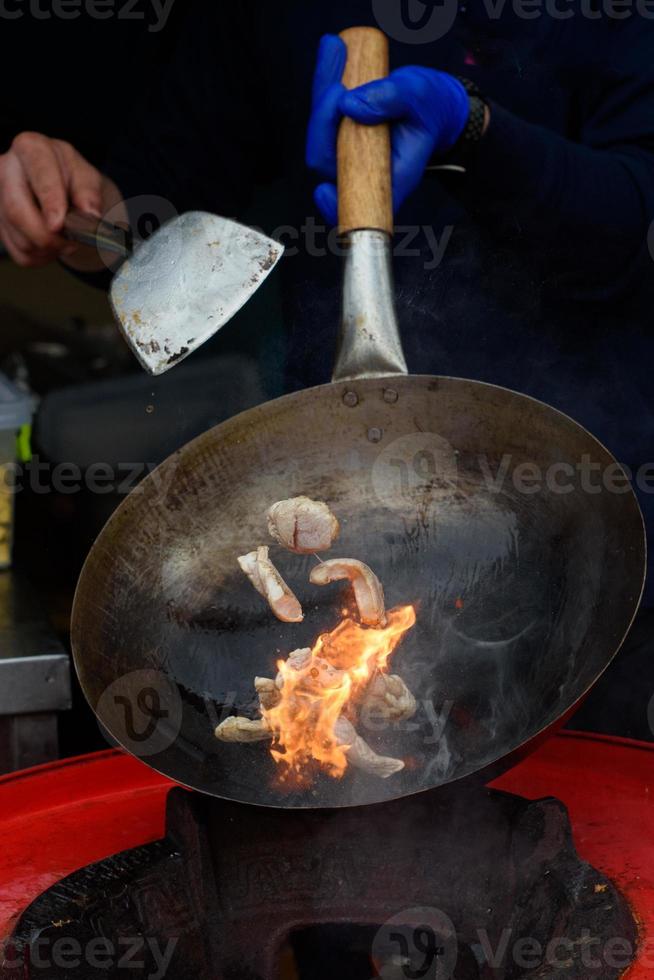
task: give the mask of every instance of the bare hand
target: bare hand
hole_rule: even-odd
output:
[[[20,266],[42,266],[60,257],[70,255],[76,251],[76,246],[61,235],[65,216],[71,206],[100,217],[103,207],[103,176],[68,143],[33,132],[23,132],[15,138],[9,151],[0,157],[0,237],[11,257]]]

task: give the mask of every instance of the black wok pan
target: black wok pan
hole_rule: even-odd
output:
[[[392,308],[387,231],[391,222],[387,130],[362,130],[345,123],[339,144],[343,231],[349,234],[342,343],[334,383],[288,396],[244,413],[199,437],[167,461],[124,502],[99,537],[82,571],[74,605],[72,637],[76,667],[86,696],[103,724],[123,746],[172,779],[217,797],[270,806],[333,807],[375,803],[506,768],[569,714],[613,659],[637,611],[645,576],[644,525],[634,494],[610,453],[574,421],[538,401],[501,388],[466,380],[406,375]],[[318,774],[308,788],[280,789],[267,744],[227,745],[214,739],[215,724],[231,712],[257,717],[252,678],[275,675],[275,662],[339,622],[345,589],[312,587],[307,580],[314,560],[275,550],[274,559],[302,602],[306,618],[299,626],[279,623],[240,571],[235,558],[268,541],[265,513],[270,503],[301,494],[328,502],[341,522],[342,534],[329,556],[357,557],[371,566],[385,585],[388,607],[415,602],[418,619],[391,661],[420,702],[412,722],[360,732],[380,754],[400,756],[408,766],[386,781],[349,769],[340,781]],[[385,40],[378,32],[348,32],[350,85],[384,73]]]

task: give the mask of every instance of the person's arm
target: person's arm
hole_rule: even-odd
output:
[[[548,258],[556,280],[572,287],[580,297],[600,300],[625,288],[649,259],[647,244],[649,223],[654,216],[654,63],[651,57],[654,25],[632,17],[633,23],[615,23],[607,48],[604,79],[599,77],[598,58],[580,100],[581,127],[573,140],[524,121],[490,100],[486,130],[463,175],[444,176],[449,188],[493,234],[516,238]],[[365,124],[393,121],[394,196],[396,208],[422,181],[427,165],[452,150],[453,133],[461,132],[465,124],[460,112],[460,95],[451,76],[424,67],[407,67],[393,73],[389,78],[347,93],[339,82],[344,55],[338,58],[339,38],[324,41],[315,75],[319,85],[309,129],[308,163],[330,182],[319,185],[316,201],[328,220],[336,220],[335,134],[343,114]]]
[[[502,232],[517,233],[533,246],[549,253],[553,269],[560,269],[560,277],[581,297],[601,300],[623,290],[650,260],[647,243],[649,225],[654,217],[654,89],[649,83],[630,86],[626,98],[638,105],[638,123],[630,135],[627,130],[629,119],[616,121],[608,94],[597,107],[596,124],[589,118],[581,137],[589,142],[572,141],[521,119],[500,106],[490,103],[490,124],[464,179],[452,178],[449,187],[488,225]]]
[[[41,266],[60,258],[75,267],[85,267],[78,264],[79,248],[62,234],[65,217],[71,206],[96,216],[119,204],[120,194],[113,182],[89,163],[69,143],[34,132],[23,132],[17,135],[8,151],[0,156],[0,238],[11,258],[20,266],[29,267]]]

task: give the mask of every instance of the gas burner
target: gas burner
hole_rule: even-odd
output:
[[[7,950],[25,969],[0,971],[1,978],[53,979],[174,976],[177,980],[273,980],[278,977],[368,980],[373,977],[469,980],[513,980],[523,975],[605,980],[620,977],[624,968],[591,967],[590,947],[620,938],[634,950],[638,933],[629,907],[612,882],[576,855],[566,807],[554,798],[534,802],[483,787],[453,788],[374,806],[333,811],[293,811],[254,808],[173,789],[168,796],[166,838],[125,852],[72,874],[41,895],[21,916]],[[94,951],[76,967],[76,950]],[[124,972],[130,956],[135,964],[129,974]],[[121,951],[109,964],[108,951]]]

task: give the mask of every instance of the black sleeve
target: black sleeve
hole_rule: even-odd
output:
[[[649,265],[648,232],[654,213],[654,24],[634,16],[630,22],[613,22],[601,72],[589,77],[579,96],[580,121],[577,135],[570,140],[538,125],[530,124],[495,104],[491,104],[491,121],[460,194],[468,204],[488,221],[512,225],[534,247],[549,251],[561,276],[581,298],[603,299],[623,292]]]

